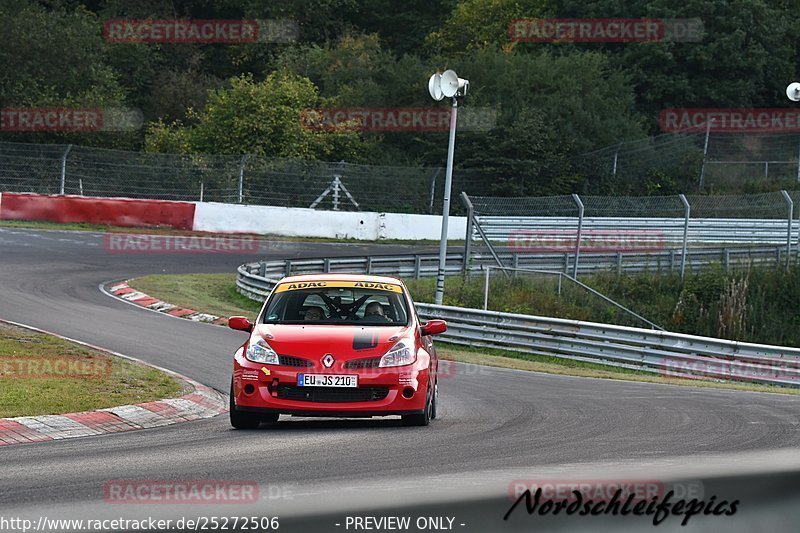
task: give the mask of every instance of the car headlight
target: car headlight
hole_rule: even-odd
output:
[[[279,364],[279,359],[277,354],[269,345],[265,340],[261,339],[254,343],[251,343],[246,352],[246,358],[253,362],[269,364]]]
[[[379,367],[390,367],[406,365],[414,363],[416,359],[416,354],[407,341],[400,341],[389,350],[380,360]]]

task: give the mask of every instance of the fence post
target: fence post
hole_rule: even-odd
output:
[[[584,205],[577,194],[572,193],[572,196],[578,208],[578,225],[576,238],[575,257],[573,268],[573,278],[577,278],[578,272],[579,258],[581,243],[582,230],[584,214]]]
[[[438,167],[432,179],[431,184],[430,190],[429,213],[434,215],[434,205],[435,193],[436,181],[439,174],[441,170],[441,167]]]
[[[239,168],[238,193],[238,203],[243,203],[243,180],[244,168],[245,164],[249,157],[249,154],[244,154],[241,160]]]
[[[464,255],[464,259],[462,265],[462,274],[466,274],[468,271],[468,263],[470,262],[471,256],[472,237],[474,220],[474,208],[466,192],[462,191],[461,195],[461,199],[467,210],[467,219],[465,236]]]
[[[702,190],[704,186],[704,175],[705,171],[709,140],[711,123],[712,121],[711,119],[707,119],[706,131],[704,144],[703,157],[700,176],[699,185],[699,189]]]
[[[202,203],[204,199],[204,184],[202,181],[200,184],[200,196],[199,201]]]
[[[73,146],[72,144],[69,144],[65,150],[63,154],[61,163],[60,186],[60,195],[65,195],[65,189],[66,167],[66,163],[67,157]]]
[[[685,216],[683,234],[682,255],[681,260],[680,275],[682,281],[684,278],[687,255],[688,239],[688,232],[691,210],[690,205],[684,194],[680,194],[679,197],[684,206],[685,212]]]
[[[793,221],[793,200],[786,190],[782,190],[781,192],[787,203],[787,242],[786,246],[787,251],[786,260],[786,269],[788,270],[790,264]]]
[[[797,173],[796,180],[799,184],[800,182],[800,143],[798,143],[798,158]]]
[[[612,177],[615,178],[617,173],[618,159],[619,152],[621,145],[621,143],[617,145],[613,160]]]

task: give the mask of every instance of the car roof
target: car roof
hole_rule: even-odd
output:
[[[399,285],[404,287],[404,283],[399,278],[388,276],[379,276],[363,274],[331,273],[322,273],[318,274],[306,274],[289,276],[280,280],[281,283],[286,282],[330,281],[361,281],[375,283],[387,283]]]

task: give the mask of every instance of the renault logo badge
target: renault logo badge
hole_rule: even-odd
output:
[[[331,368],[335,361],[334,357],[329,353],[330,354],[325,354],[325,355],[322,359],[322,361],[323,365],[327,368]]]

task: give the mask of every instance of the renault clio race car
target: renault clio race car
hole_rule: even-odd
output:
[[[281,414],[301,416],[360,417],[400,415],[405,425],[424,426],[437,416],[438,390],[438,361],[431,337],[446,330],[446,323],[440,319],[421,323],[407,289],[401,280],[388,277],[347,274],[316,274],[287,277],[280,281],[271,292],[254,323],[243,317],[230,317],[228,327],[250,333],[249,339],[235,352],[230,397],[230,419],[233,427],[239,429],[255,428],[262,422],[276,422]]]

